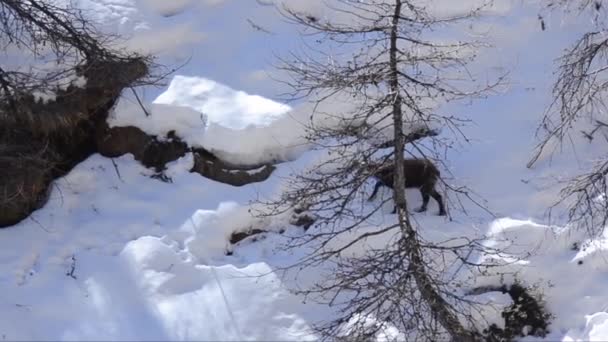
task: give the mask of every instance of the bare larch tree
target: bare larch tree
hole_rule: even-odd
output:
[[[550,11],[576,15],[583,14],[590,17],[592,29],[584,34],[558,58],[558,68],[552,92],[553,100],[546,110],[537,132],[540,141],[533,156],[528,164],[530,168],[539,163],[543,156],[550,156],[564,144],[576,146],[577,137],[584,137],[591,144],[604,144],[608,142],[608,118],[605,100],[608,89],[608,27],[605,20],[606,16],[605,0],[548,0],[547,5]],[[584,156],[586,171],[568,179],[559,181],[564,184],[559,195],[559,200],[549,209],[550,217],[555,208],[565,206],[568,222],[586,230],[592,235],[600,233],[608,222],[608,202],[606,195],[608,188],[606,177],[608,173],[608,155],[604,154],[599,156]]]
[[[405,190],[404,153],[437,160],[441,150],[449,146],[451,140],[438,137],[442,130],[459,132],[464,120],[454,115],[441,113],[440,107],[450,101],[475,98],[486,95],[501,79],[498,75],[493,83],[478,84],[468,67],[482,43],[454,38],[454,28],[480,15],[488,3],[455,16],[435,14],[426,2],[404,0],[377,1],[367,0],[337,0],[324,2],[324,14],[313,14],[284,6],[279,9],[286,19],[301,27],[305,50],[280,58],[278,69],[286,75],[285,82],[293,90],[288,94],[293,98],[307,98],[312,104],[310,121],[306,122],[309,141],[326,152],[325,157],[311,168],[288,179],[286,187],[279,200],[269,203],[271,216],[293,210],[295,222],[315,222],[303,235],[294,236],[286,248],[309,248],[310,253],[288,270],[313,266],[328,270],[324,280],[299,291],[302,295],[340,308],[338,318],[317,328],[325,338],[346,337],[358,340],[383,334],[396,339],[474,341],[482,338],[481,331],[471,312],[479,308],[462,293],[464,268],[492,266],[476,264],[469,256],[492,252],[474,238],[456,237],[440,242],[426,240],[418,221],[409,214]],[[373,204],[366,204],[368,179],[381,168],[391,164],[395,171],[392,197]],[[384,204],[393,201],[397,209],[397,216],[386,217],[383,213]],[[431,138],[430,144],[418,143],[421,138]],[[391,329],[396,329],[400,334],[390,335]],[[406,143],[413,147],[406,152]]]

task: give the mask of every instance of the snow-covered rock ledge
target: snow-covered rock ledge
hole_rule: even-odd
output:
[[[175,76],[167,90],[151,103],[144,105],[146,112],[137,102],[126,98],[121,101],[108,121],[109,127],[137,127],[149,135],[163,137],[172,132],[190,147],[203,148],[212,153],[232,168],[258,167],[265,164],[271,164],[295,159],[309,147],[304,137],[305,128],[301,121],[294,117],[289,106],[258,96],[235,90],[208,79],[197,77]]]

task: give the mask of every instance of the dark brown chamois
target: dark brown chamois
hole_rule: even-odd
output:
[[[418,212],[422,212],[426,211],[430,197],[433,197],[437,202],[439,206],[439,215],[446,215],[444,204],[441,195],[436,191],[435,186],[439,178],[440,173],[436,166],[430,161],[426,159],[404,159],[405,188],[419,188],[422,195],[423,201],[422,206],[414,211]],[[392,189],[394,185],[394,164],[390,163],[380,167],[372,167],[368,166],[368,170],[374,173],[371,176],[377,179],[374,189],[368,200],[370,201],[374,199],[378,191],[381,186],[386,186]],[[392,212],[396,213],[396,206]]]

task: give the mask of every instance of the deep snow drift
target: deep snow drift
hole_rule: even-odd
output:
[[[268,181],[235,188],[188,172],[193,158],[189,155],[170,165],[167,172],[172,184],[150,178],[153,172],[140,166],[129,154],[113,161],[96,155],[82,163],[54,185],[49,203],[13,228],[0,230],[0,260],[4,271],[0,277],[0,337],[9,340],[295,340],[315,339],[310,325],[331,317],[333,308],[308,302],[289,293],[290,288],[315,282],[320,275],[314,270],[303,272],[298,279],[272,272],[274,268],[297,260],[306,250],[287,252],[277,249],[289,234],[300,234],[302,229],[288,225],[288,216],[271,219],[253,218],[248,212],[250,200],[270,197],[281,191],[283,178],[312,165],[325,151],[310,151],[303,137],[306,107],[297,108],[234,89],[204,77],[201,72],[173,78],[168,88],[147,106],[153,115],[146,118],[138,105],[126,98],[118,105],[110,122],[113,126],[133,124],[155,135],[174,130],[189,144],[206,147],[231,162],[255,164],[285,159]],[[515,22],[495,18],[501,58],[521,61],[514,72],[515,86],[506,93],[471,107],[450,107],[469,114],[476,124],[464,129],[473,144],[456,148],[449,160],[452,184],[468,184],[488,200],[487,204],[502,218],[493,219],[470,207],[468,217],[455,210],[453,223],[433,215],[437,208],[432,202],[427,214],[415,214],[429,240],[444,240],[452,236],[489,236],[486,245],[505,249],[503,270],[525,285],[535,286],[554,317],[547,340],[608,340],[608,293],[604,288],[608,258],[608,235],[589,242],[582,233],[541,224],[544,210],[555,194],[537,186],[552,170],[543,165],[537,170],[525,170],[536,120],[546,102],[547,78],[553,69],[543,54],[527,57],[528,46],[536,46],[555,57],[562,47],[556,37],[574,34],[567,29],[557,29],[543,36],[536,31],[536,13],[515,8]],[[184,50],[205,40],[204,30],[185,19],[221,5],[221,1],[78,0],[115,32],[131,35],[125,47],[162,54],[164,60],[181,60]],[[250,239],[231,247],[228,241],[231,232],[259,227],[271,230],[254,242]],[[560,173],[576,171],[575,155],[570,154],[557,161]],[[502,306],[510,301],[495,291],[476,298]],[[478,276],[475,285],[496,284],[500,279]],[[483,319],[501,324],[499,312],[489,310]],[[392,220],[390,203],[374,220]],[[417,192],[408,191],[409,202],[421,201]],[[528,40],[522,41],[508,34],[523,36],[523,30]],[[192,69],[207,67],[196,60]],[[285,235],[275,233],[287,228]]]

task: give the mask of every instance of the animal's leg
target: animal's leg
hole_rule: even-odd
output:
[[[439,213],[438,215],[442,216],[446,215],[446,213],[442,197],[437,191],[433,188],[430,193],[431,196],[437,201],[439,208]]]
[[[427,187],[424,186],[420,188],[420,190],[422,197],[423,201],[422,206],[414,210],[417,212],[423,212],[427,210],[428,203],[430,199],[429,192]]]
[[[381,181],[377,181],[375,185],[374,189],[371,195],[368,199],[368,201],[372,201],[375,197],[376,196],[379,189],[383,184]]]

